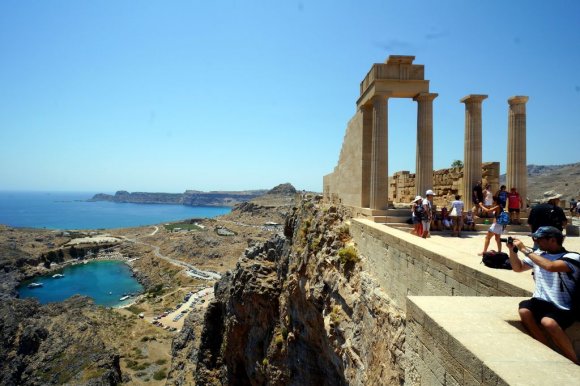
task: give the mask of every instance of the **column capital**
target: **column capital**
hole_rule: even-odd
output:
[[[513,96],[509,98],[508,97],[508,101],[509,105],[526,104],[529,99],[529,97],[527,96]]]
[[[478,94],[470,94],[460,99],[461,104],[462,103],[480,103],[484,100],[488,98],[488,95]]]
[[[415,101],[421,102],[426,101],[433,101],[438,95],[438,93],[419,93],[412,99]]]

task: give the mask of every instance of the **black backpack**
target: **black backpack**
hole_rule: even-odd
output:
[[[501,252],[497,252],[492,250],[484,253],[482,257],[482,263],[488,267],[496,269],[505,269],[510,270],[512,269],[508,254]]]
[[[572,272],[566,272],[569,279],[573,281],[575,285],[573,290],[570,290],[566,285],[562,279],[562,272],[557,272],[560,279],[560,291],[565,291],[569,293],[571,297],[571,309],[573,312],[576,320],[580,322],[580,286],[574,278]],[[580,263],[576,260],[562,256],[559,259],[563,260],[573,265],[578,269],[580,269]],[[564,253],[577,253],[568,251]]]

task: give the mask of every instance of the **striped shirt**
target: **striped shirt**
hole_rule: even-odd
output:
[[[572,303],[571,295],[566,288],[572,293],[574,293],[575,283],[580,279],[580,269],[570,262],[566,262],[574,278],[572,281],[567,272],[551,272],[541,268],[528,257],[524,257],[523,262],[533,268],[534,276],[536,285],[533,297],[547,301],[564,310],[570,310]],[[552,254],[539,250],[534,253],[552,261],[564,257],[580,262],[580,254],[572,252],[567,252]],[[561,277],[565,288],[560,285]]]

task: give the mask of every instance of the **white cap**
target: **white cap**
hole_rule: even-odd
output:
[[[431,195],[435,195],[433,191],[434,190],[428,189],[430,190],[427,190],[425,194],[427,195],[425,196]]]

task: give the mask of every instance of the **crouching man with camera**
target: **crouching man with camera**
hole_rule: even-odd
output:
[[[525,246],[521,240],[510,238],[507,243],[509,250],[509,258],[512,268],[516,272],[522,272],[533,268],[535,281],[535,290],[531,299],[521,302],[519,306],[519,314],[522,322],[532,336],[539,341],[549,346],[544,330],[565,356],[575,363],[579,365],[572,343],[564,331],[575,321],[575,315],[572,309],[573,301],[572,296],[575,292],[575,287],[580,277],[580,254],[566,251],[563,246],[564,237],[561,231],[551,225],[538,228],[531,236],[539,247],[536,251]],[[525,258],[519,259],[517,252],[522,252]]]

